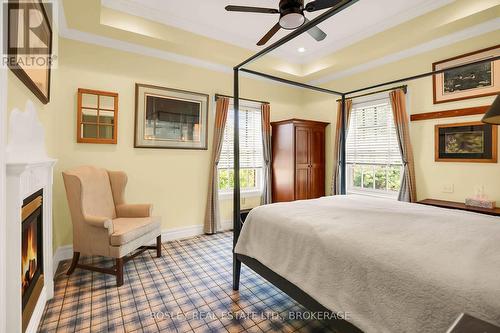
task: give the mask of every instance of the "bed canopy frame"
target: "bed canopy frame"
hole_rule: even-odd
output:
[[[340,96],[341,108],[340,147],[339,171],[340,175],[340,193],[346,195],[346,100],[401,88],[406,91],[406,85],[394,86],[394,85],[443,73],[448,70],[461,68],[469,65],[500,60],[500,56],[497,56],[443,69],[428,72],[381,83],[346,92],[342,92],[294,81],[245,68],[244,67],[252,63],[307,31],[313,27],[337,14],[359,1],[360,0],[341,0],[338,4],[323,13],[267,47],[250,57],[233,68],[234,80],[234,90],[233,94],[234,104],[234,174],[233,215],[233,290],[239,290],[241,263],[245,264],[305,307],[313,311],[326,312],[333,312],[320,304],[310,296],[292,283],[271,270],[253,258],[234,253],[235,247],[242,227],[240,201],[240,186],[239,131],[239,107],[240,103],[239,88],[239,77],[241,72],[261,77],[281,83],[328,94]],[[343,319],[334,320],[336,326],[346,332],[363,332]],[[393,87],[371,92],[371,90],[387,86]],[[356,93],[364,93],[359,95]]]

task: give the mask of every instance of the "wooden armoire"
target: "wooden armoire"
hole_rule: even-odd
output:
[[[272,123],[272,198],[273,202],[281,202],[297,200],[318,198],[325,195],[325,129],[328,123],[297,119],[291,119]]]

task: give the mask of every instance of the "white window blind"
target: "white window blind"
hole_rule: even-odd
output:
[[[240,119],[239,123],[240,129],[240,168],[261,168],[263,164],[262,130],[261,125],[261,111],[259,107],[242,103],[240,106]],[[234,140],[234,111],[232,102],[229,107],[228,115],[224,132],[224,139],[218,169],[232,169],[234,166],[233,150]]]
[[[353,106],[350,119],[346,144],[346,162],[353,164],[386,165],[401,165],[402,161],[397,139],[392,110],[389,98],[384,98],[373,101],[355,104]]]

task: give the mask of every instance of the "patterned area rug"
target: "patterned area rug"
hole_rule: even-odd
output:
[[[163,258],[155,258],[155,251],[147,251],[125,265],[124,286],[117,288],[114,276],[77,269],[69,279],[65,274],[70,262],[63,262],[58,269],[55,281],[55,297],[47,304],[39,328],[39,332],[334,332],[326,323],[310,319],[305,309],[244,265],[242,269],[240,291],[232,291],[232,233],[219,234],[163,243]],[[97,265],[112,266],[112,260],[100,257],[85,257],[82,262]]]

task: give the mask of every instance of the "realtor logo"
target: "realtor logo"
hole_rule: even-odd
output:
[[[52,32],[51,28],[52,24],[50,18],[52,18],[52,3],[35,0],[27,1],[22,0],[16,1],[9,0],[3,3],[4,9],[4,52],[2,65],[6,65],[12,68],[49,68],[52,62]]]

